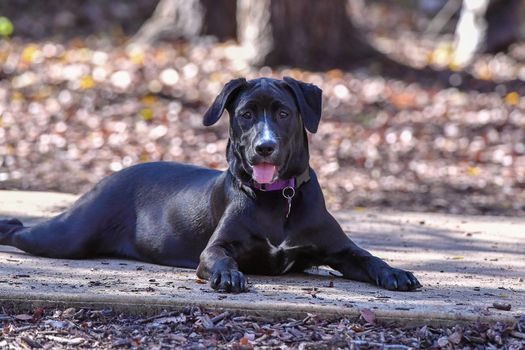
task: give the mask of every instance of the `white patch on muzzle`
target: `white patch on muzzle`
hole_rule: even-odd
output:
[[[277,139],[275,134],[270,128],[267,116],[266,109],[264,109],[263,113],[264,118],[263,125],[262,137],[261,141],[262,143],[267,142],[272,142],[277,143]]]

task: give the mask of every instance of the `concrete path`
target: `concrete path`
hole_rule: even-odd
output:
[[[264,314],[287,316],[299,316],[309,313],[331,316],[357,316],[364,307],[372,310],[379,319],[410,323],[428,322],[439,323],[479,320],[511,322],[525,313],[525,219],[496,217],[470,217],[435,214],[414,214],[390,212],[374,212],[365,210],[335,213],[337,218],[353,240],[395,266],[413,271],[425,287],[419,291],[407,293],[386,291],[363,283],[349,281],[333,276],[333,272],[323,268],[311,271],[309,275],[289,275],[277,277],[250,276],[250,292],[236,295],[216,293],[196,278],[193,270],[180,269],[124,260],[109,259],[77,260],[58,260],[34,257],[8,246],[0,246],[0,299],[2,303],[21,307],[42,306],[68,306],[111,307],[121,311],[149,313],[195,305],[218,309],[239,310]],[[0,217],[17,216],[30,224],[61,211],[76,198],[71,195],[36,192],[18,192],[0,191]],[[511,310],[505,311],[494,308],[493,303],[510,304]]]

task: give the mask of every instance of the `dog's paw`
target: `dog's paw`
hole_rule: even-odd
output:
[[[399,269],[393,268],[386,268],[381,270],[374,280],[377,285],[389,290],[400,291],[409,291],[417,289],[423,287],[417,279],[411,272]]]
[[[214,272],[210,279],[210,283],[211,287],[215,290],[235,293],[239,293],[247,291],[246,284],[246,279],[242,272],[235,270],[223,270],[225,271]]]

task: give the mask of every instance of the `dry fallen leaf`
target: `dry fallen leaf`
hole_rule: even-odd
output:
[[[374,312],[367,308],[364,308],[359,310],[361,317],[368,323],[372,324],[376,324],[376,316]]]
[[[250,349],[254,347],[253,346],[249,340],[245,337],[242,337],[239,341],[239,343],[242,347],[246,349]]]
[[[520,100],[520,95],[516,92],[509,92],[505,97],[505,102],[510,105],[513,106],[519,104]]]
[[[40,308],[35,308],[34,312],[33,313],[33,322],[37,322],[39,320],[43,317],[45,311],[44,309],[39,307]]]
[[[448,335],[448,340],[454,344],[458,345],[461,341],[463,336],[462,336],[461,332],[456,331],[449,336]]]
[[[18,320],[24,321],[28,321],[33,319],[33,317],[32,315],[24,314],[18,314],[20,315],[15,315],[14,318]]]
[[[493,305],[493,307],[499,310],[508,311],[512,310],[511,309],[511,304],[502,302],[494,302]]]

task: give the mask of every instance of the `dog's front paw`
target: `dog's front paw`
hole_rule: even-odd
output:
[[[210,283],[211,287],[215,290],[228,292],[239,293],[247,291],[246,284],[246,279],[242,272],[235,270],[224,270],[213,273],[210,279]]]
[[[409,291],[417,289],[423,287],[417,279],[411,272],[395,268],[388,267],[381,270],[375,278],[375,282],[377,285],[389,290],[400,291]]]

